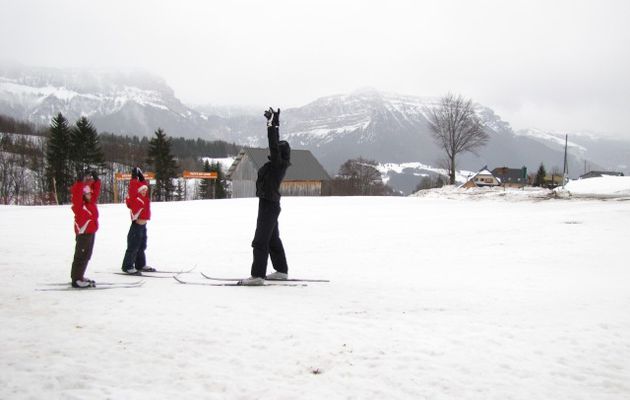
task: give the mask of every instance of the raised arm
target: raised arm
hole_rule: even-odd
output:
[[[277,163],[281,162],[281,159],[279,145],[279,117],[280,111],[279,107],[275,112],[271,107],[264,114],[268,121],[267,133],[268,137],[268,141],[270,153],[270,159],[273,163]]]
[[[99,199],[100,195],[101,187],[101,181],[99,178],[97,171],[93,170],[90,173],[93,179],[93,181],[91,185],[92,189],[92,202],[97,203]]]

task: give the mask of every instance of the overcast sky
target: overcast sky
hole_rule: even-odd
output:
[[[163,77],[184,103],[237,104],[286,107],[301,106],[321,96],[348,92],[367,86],[383,91],[422,96],[441,96],[450,91],[489,106],[516,129],[531,127],[553,130],[591,130],[630,138],[630,1],[596,0],[485,0],[380,0],[376,1],[312,0],[225,0],[221,1],[201,0],[0,0],[0,57],[32,66],[67,67],[140,67]]]

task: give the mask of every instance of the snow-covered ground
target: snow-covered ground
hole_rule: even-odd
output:
[[[612,198],[618,198],[625,197],[630,198],[630,176],[601,176],[603,177],[574,180],[567,183],[564,190],[569,193],[570,196],[577,197]]]
[[[331,283],[312,283],[305,287],[226,287],[184,286],[170,279],[149,279],[142,288],[94,291],[36,292],[41,283],[67,282],[73,251],[72,213],[69,207],[0,207],[0,272],[3,284],[0,299],[0,398],[5,399],[580,399],[630,399],[630,274],[627,253],[630,202],[619,200],[542,200],[534,193],[530,198],[459,196],[456,200],[435,196],[396,198],[284,198],[280,225],[293,277],[328,278]],[[197,270],[181,277],[191,281],[204,281],[198,271],[221,276],[248,276],[257,204],[255,199],[155,203],[149,229],[148,259],[153,266],[173,269],[197,266]],[[122,281],[136,279],[104,273],[120,268],[129,221],[124,205],[101,205],[101,227],[87,275],[99,281]]]
[[[511,201],[523,201],[542,200],[554,198],[577,199],[577,198],[630,200],[630,177],[624,176],[604,176],[593,178],[572,180],[567,183],[564,188],[560,187],[553,190],[529,186],[521,189],[497,187],[466,188],[449,185],[437,189],[421,190],[413,194],[414,197],[452,199],[468,199],[483,200],[496,199]]]

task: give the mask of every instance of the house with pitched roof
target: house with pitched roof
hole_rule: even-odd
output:
[[[590,172],[584,174],[579,177],[579,179],[585,179],[594,177],[611,176],[624,176],[623,172],[611,171],[588,171]]]
[[[517,168],[499,167],[492,170],[492,174],[500,181],[501,185],[505,187],[522,188],[528,184],[527,168],[524,166],[521,168]]]
[[[291,162],[280,188],[281,196],[321,196],[330,195],[331,187],[331,178],[319,162],[310,151],[291,149]],[[256,187],[257,171],[268,161],[269,149],[247,148],[241,151],[230,167],[226,176],[232,185],[232,198],[256,197]]]
[[[480,187],[492,187],[499,186],[501,183],[497,178],[492,172],[488,170],[487,166],[485,166],[473,175],[463,184],[459,187],[467,188]]]

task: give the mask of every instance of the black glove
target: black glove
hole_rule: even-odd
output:
[[[268,122],[270,121],[273,115],[273,111],[271,107],[269,109],[264,111],[264,115]]]
[[[138,179],[140,174],[142,173],[141,169],[137,167],[133,167],[131,173],[131,174],[132,179]]]
[[[77,181],[82,181],[89,176],[90,176],[90,170],[88,169],[82,169],[77,172]]]
[[[99,178],[98,174],[96,170],[92,170],[91,169],[90,174],[92,177],[94,181],[98,181],[99,179]]]
[[[272,122],[272,126],[274,126],[278,127],[280,123],[279,122],[280,109],[278,108],[276,112],[275,112],[270,108],[273,113]]]

